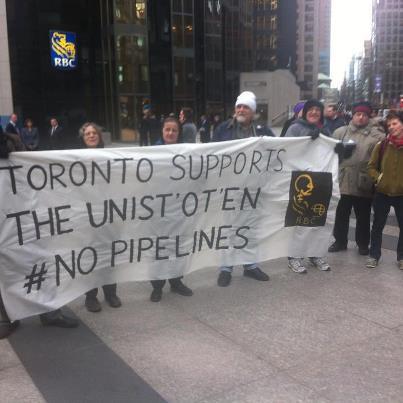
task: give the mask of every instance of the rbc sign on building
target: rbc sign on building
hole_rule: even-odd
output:
[[[54,31],[49,31],[50,42],[50,46],[51,62],[52,66],[56,68],[69,70],[77,67],[76,35],[76,34],[72,32]]]

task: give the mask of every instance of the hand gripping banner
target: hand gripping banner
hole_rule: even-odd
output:
[[[138,281],[173,278],[206,267],[259,262],[284,256],[325,256],[328,247],[336,203],[338,199],[338,158],[333,150],[335,141],[322,137],[314,141],[307,138],[256,138],[209,144],[184,144],[135,148],[75,150],[13,153],[8,160],[0,160],[0,184],[1,188],[0,279],[1,292],[9,315],[13,320],[59,308],[93,288],[117,282]]]

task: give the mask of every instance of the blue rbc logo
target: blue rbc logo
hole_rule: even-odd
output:
[[[71,32],[55,31],[50,31],[51,61],[52,66],[59,69],[67,69],[65,70],[75,69],[77,66],[76,37],[76,34]]]

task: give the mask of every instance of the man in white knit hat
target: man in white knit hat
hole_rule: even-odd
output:
[[[217,127],[213,135],[213,141],[225,141],[239,139],[256,136],[274,136],[273,132],[266,126],[262,125],[257,125],[254,121],[256,110],[256,97],[254,93],[249,91],[243,91],[237,98],[235,105],[235,110],[234,117],[224,122]]]
[[[274,136],[273,132],[266,126],[262,125],[256,125],[254,121],[256,110],[256,97],[254,93],[249,91],[243,91],[237,98],[235,105],[235,112],[233,117],[219,125],[214,132],[212,141],[226,141],[240,139],[257,136]],[[255,264],[244,264],[244,276],[252,278],[259,281],[269,281],[269,276],[265,273]],[[229,285],[231,281],[233,266],[223,266],[219,268],[220,271],[217,282],[218,286],[225,287]]]

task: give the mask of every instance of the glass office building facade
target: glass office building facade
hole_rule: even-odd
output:
[[[112,133],[115,139],[131,140],[141,118],[143,106],[150,103],[157,116],[179,111],[182,106],[192,106],[197,116],[219,112],[224,117],[231,113],[239,88],[239,75],[241,71],[251,71],[256,68],[255,7],[258,1],[186,0],[6,0],[11,75],[14,107],[22,118],[31,117],[41,129],[47,127],[49,118],[55,115],[74,137],[78,128],[86,120],[96,121]],[[76,68],[71,69],[59,69],[52,66],[49,34],[52,31],[75,33]]]

